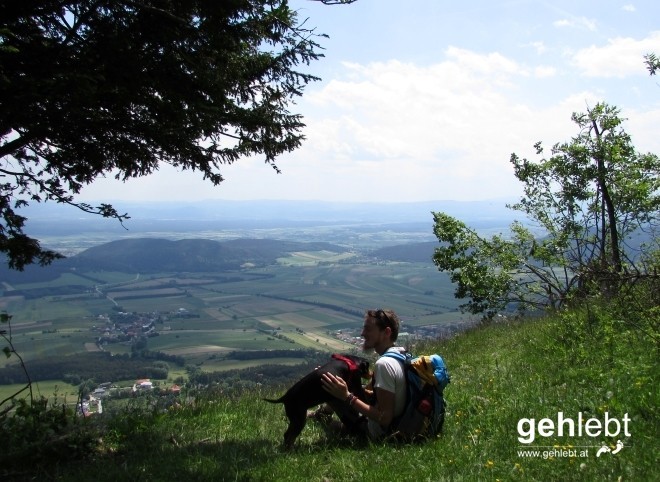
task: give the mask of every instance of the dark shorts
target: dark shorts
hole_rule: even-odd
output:
[[[341,432],[351,436],[362,437],[368,437],[368,419],[343,402],[338,401],[335,403],[329,403],[335,413],[339,418],[342,423]]]

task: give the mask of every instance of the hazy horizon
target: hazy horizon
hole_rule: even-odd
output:
[[[89,247],[120,239],[143,237],[177,239],[193,237],[220,240],[242,238],[264,238],[339,242],[343,239],[377,245],[387,245],[434,240],[432,212],[445,212],[456,217],[481,233],[502,232],[515,219],[520,219],[521,214],[506,208],[505,200],[481,201],[452,201],[393,203],[343,203],[316,201],[214,201],[194,202],[119,202],[113,206],[121,213],[127,212],[131,217],[122,224],[115,220],[85,213],[71,206],[48,203],[30,206],[20,212],[28,217],[26,233],[37,238],[43,246],[71,255]]]

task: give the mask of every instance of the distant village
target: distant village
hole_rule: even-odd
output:
[[[124,387],[118,387],[110,382],[102,383],[92,392],[89,394],[78,404],[77,409],[78,414],[85,417],[95,414],[99,414],[103,413],[103,400],[109,397],[116,398],[126,398],[138,396],[153,392],[155,388],[153,382],[149,379],[138,379],[132,386]],[[181,387],[176,384],[172,384],[171,386],[159,389],[159,395],[178,397],[181,392]]]
[[[92,326],[92,331],[98,333],[96,344],[101,350],[106,345],[114,343],[131,342],[141,337],[154,337],[159,335],[156,326],[158,324],[163,325],[169,318],[196,318],[200,316],[183,308],[179,308],[176,312],[161,313],[163,312],[132,313],[126,312],[118,312],[107,315],[108,314],[98,315],[98,324]],[[170,329],[168,327],[162,326],[161,331]]]
[[[398,341],[403,345],[421,340],[432,339],[444,339],[452,337],[457,333],[465,330],[466,326],[465,322],[452,323],[439,325],[429,325],[416,327],[412,327],[407,331],[399,332]],[[346,343],[356,346],[361,346],[363,341],[361,334],[361,328],[354,329],[344,329],[327,333]]]
[[[169,313],[155,312],[140,313],[118,312],[110,314],[99,315],[96,324],[90,329],[97,334],[95,341],[96,346],[102,351],[108,344],[119,343],[133,344],[145,337],[151,337],[160,336],[156,325],[162,325],[170,318],[194,318],[200,316],[182,308],[174,312]],[[126,398],[133,397],[148,393],[153,393],[156,388],[159,395],[167,395],[178,396],[182,389],[177,383],[167,387],[155,387],[151,379],[139,379],[131,386],[119,387],[110,382],[101,383],[78,404],[77,410],[80,416],[86,416],[103,413],[103,400],[109,397],[116,398]],[[160,331],[167,330],[170,327],[161,326]]]

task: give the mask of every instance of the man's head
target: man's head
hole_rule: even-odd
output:
[[[362,336],[364,339],[363,350],[368,350],[373,349],[380,354],[384,353],[389,347],[393,346],[398,337],[400,322],[398,316],[391,310],[385,310],[379,309],[377,310],[368,310],[365,315]]]

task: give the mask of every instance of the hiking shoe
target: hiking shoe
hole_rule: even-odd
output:
[[[318,421],[324,424],[328,424],[330,422],[333,413],[332,410],[325,406],[321,406],[321,407],[314,411],[307,412],[307,418],[309,419]]]

